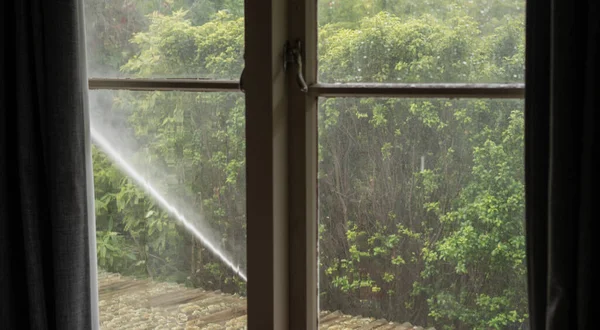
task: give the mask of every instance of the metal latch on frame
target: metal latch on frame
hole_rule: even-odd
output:
[[[303,76],[302,55],[302,43],[298,40],[294,43],[289,42],[291,41],[287,41],[284,46],[283,58],[283,67],[285,72],[287,69],[295,64],[297,69],[296,78],[297,83],[301,91],[306,93],[308,91],[308,87]],[[243,69],[240,77],[239,86],[240,89],[243,93],[245,91],[244,86],[244,77],[245,69]]]

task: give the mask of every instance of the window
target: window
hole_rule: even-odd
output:
[[[491,329],[524,328],[527,324],[527,312],[524,218],[523,104],[516,88],[524,80],[524,1],[332,1],[318,0],[318,7],[318,97],[318,160],[319,304],[322,319],[339,311],[347,315],[360,315],[389,321],[439,329]],[[323,329],[329,327],[339,315],[320,322]],[[518,99],[497,99],[509,95]]]
[[[245,326],[246,292],[246,164],[244,95],[240,92],[236,81],[243,68],[244,21],[242,1],[173,1],[85,0],[88,53],[88,68],[92,90],[89,94],[95,189],[97,247],[101,328],[106,329],[147,328],[202,328],[221,325],[240,328]],[[218,313],[225,314],[228,318],[210,319]]]
[[[417,327],[443,329],[526,329],[527,323],[526,269],[524,244],[523,135],[524,0],[432,0],[423,2],[331,0],[305,1],[128,0],[86,1],[90,95],[95,181],[101,320],[103,328],[116,329],[129,326],[174,328],[325,329]]]

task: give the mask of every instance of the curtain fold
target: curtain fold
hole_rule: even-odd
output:
[[[597,171],[600,167],[593,154],[599,150],[597,128],[600,105],[600,8],[597,0],[577,1],[556,0],[550,1],[528,0],[527,4],[525,133],[526,203],[526,219],[530,323],[531,329],[594,329],[590,319],[592,268],[592,219],[597,218],[592,209],[592,190],[599,184]]]
[[[83,30],[83,10],[81,1],[33,0],[5,0],[0,8],[0,245],[0,329],[97,329],[97,290],[95,280],[95,248],[93,194],[87,115],[87,84]]]

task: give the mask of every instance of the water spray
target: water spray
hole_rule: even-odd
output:
[[[142,176],[134,169],[104,137],[92,127],[91,130],[91,138],[125,173],[139,185],[165,210],[181,223],[196,237],[202,242],[204,246],[208,249],[231,269],[237,275],[245,282],[247,282],[246,274],[236,265],[214,244],[205,236],[191,223],[164,197]]]

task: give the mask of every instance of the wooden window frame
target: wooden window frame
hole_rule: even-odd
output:
[[[430,84],[358,83],[336,84],[317,83],[317,0],[245,0],[245,68],[244,81],[246,104],[247,237],[248,317],[248,330],[316,330],[318,326],[318,233],[317,178],[317,110],[319,97],[453,98],[524,98],[524,84]],[[102,78],[90,78],[89,90],[175,91],[202,92],[240,92],[238,80]],[[283,47],[287,40],[302,42],[303,74],[309,92],[301,92],[296,80],[297,68],[283,69]]]
[[[429,83],[414,83],[410,84],[396,83],[346,83],[342,84],[322,83],[313,83],[308,86],[307,94],[311,97],[375,97],[398,98],[473,98],[518,99],[524,98],[524,83],[500,84],[474,84],[452,83],[445,84]],[[172,79],[104,78],[89,78],[88,83],[90,90],[104,90],[157,91],[219,92],[240,92],[239,80]],[[289,88],[297,89],[295,77]]]

